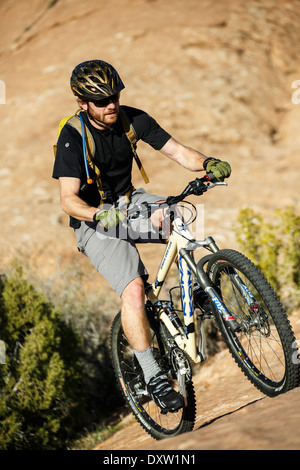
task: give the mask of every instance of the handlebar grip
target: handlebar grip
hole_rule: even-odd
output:
[[[223,181],[223,179],[219,179],[214,176],[213,173],[209,173],[206,175],[209,181],[213,183],[220,181]]]

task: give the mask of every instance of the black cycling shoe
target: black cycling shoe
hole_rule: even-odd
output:
[[[170,385],[168,381],[166,373],[162,371],[152,377],[147,385],[147,390],[149,394],[153,400],[161,409],[162,413],[166,413],[169,411],[176,411],[184,406],[184,400],[181,394],[175,391]]]

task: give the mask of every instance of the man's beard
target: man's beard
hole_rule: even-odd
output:
[[[89,119],[95,122],[98,126],[102,127],[109,128],[116,123],[118,118],[119,112],[119,108],[116,109],[112,111],[109,111],[100,117],[95,111],[91,109],[89,103],[87,112]]]

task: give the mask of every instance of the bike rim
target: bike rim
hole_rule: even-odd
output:
[[[242,326],[242,331],[238,332],[233,332],[227,329],[227,332],[235,346],[240,359],[244,364],[246,368],[260,380],[273,388],[280,388],[285,381],[286,365],[285,355],[280,336],[275,323],[270,314],[269,309],[251,281],[236,268],[234,270],[238,275],[246,289],[251,293],[255,300],[252,304],[247,303],[245,297],[236,286],[233,280],[232,268],[227,266],[221,268],[219,272],[219,286],[223,301],[234,317],[237,322]]]

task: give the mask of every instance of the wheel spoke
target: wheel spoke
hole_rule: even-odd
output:
[[[218,251],[212,255],[208,263],[207,270],[211,279],[227,309],[231,313],[239,327],[233,332],[216,310],[216,317],[222,334],[235,360],[245,374],[258,389],[270,396],[275,396],[299,385],[300,375],[299,365],[293,363],[290,351],[291,346],[295,340],[292,329],[286,314],[276,294],[263,275],[251,261],[236,251],[228,249]]]
[[[235,334],[247,355],[250,362],[266,379],[275,382],[279,382],[284,378],[285,367],[284,354],[278,333],[274,324],[272,325],[272,329],[268,336],[265,335],[264,323],[269,329],[272,322],[271,317],[266,313],[269,310],[249,280],[244,277],[242,273],[238,272],[239,277],[256,300],[259,306],[258,312],[263,312],[267,316],[263,318],[264,325],[259,317],[255,318],[252,313],[244,297],[236,286],[228,269],[224,269],[220,278],[220,288],[222,293],[222,297],[227,307],[232,313],[237,321],[243,326],[243,332]]]
[[[190,385],[190,394],[188,407],[173,413],[162,414],[160,409],[147,394],[142,372],[138,363],[119,322],[111,327],[117,331],[112,336],[112,350],[114,351],[113,358],[114,367],[118,377],[122,377],[122,390],[126,397],[128,403],[136,417],[149,434],[156,438],[167,437],[191,430],[193,427],[195,416],[195,397],[193,391],[192,382]],[[157,332],[151,330],[151,345],[155,358],[161,366],[169,370],[170,366],[167,352],[164,348],[162,339]],[[178,385],[176,381],[174,385]]]

